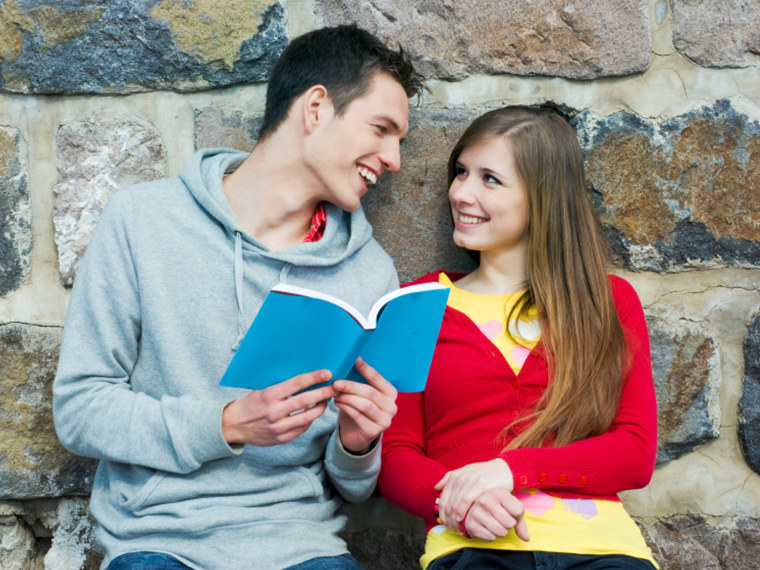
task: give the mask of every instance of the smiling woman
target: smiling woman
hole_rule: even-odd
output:
[[[479,252],[480,266],[468,275],[436,271],[417,280],[438,282],[452,289],[424,393],[398,395],[398,413],[384,436],[380,489],[385,497],[427,521],[428,535],[421,566],[437,570],[452,568],[608,568],[653,569],[656,563],[640,532],[618,498],[617,492],[645,486],[653,473],[656,450],[656,409],[646,324],[638,297],[627,281],[606,275],[605,243],[586,192],[581,148],[571,127],[559,113],[547,108],[505,107],[477,118],[453,148],[449,161],[449,193],[456,245]]]
[[[481,256],[496,253],[504,255],[510,250],[524,258],[527,245],[527,225],[528,209],[527,194],[516,168],[511,142],[502,136],[495,135],[462,150],[455,165],[455,177],[450,186],[449,195],[455,227],[453,238],[456,244],[467,249],[481,251]]]

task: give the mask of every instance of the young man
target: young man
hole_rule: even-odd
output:
[[[375,241],[360,207],[360,198],[381,174],[400,167],[399,145],[408,130],[408,97],[419,93],[423,82],[401,49],[397,53],[355,26],[314,31],[291,42],[272,71],[259,143],[250,155],[224,150],[200,151],[186,164],[178,178],[121,189],[107,205],[81,265],[71,297],[54,391],[54,417],[59,438],[72,452],[100,459],[91,497],[91,511],[98,523],[96,538],[105,550],[104,568],[360,568],[337,535],[345,520],[337,513],[341,498],[360,502],[372,492],[379,467],[379,437],[395,413],[395,389],[365,363],[356,364],[368,384],[338,380],[330,386],[301,391],[330,377],[327,371],[309,371],[260,392],[223,388],[217,384],[268,291],[280,281],[307,286],[343,299],[362,310],[399,284],[391,261]],[[314,322],[312,334],[331,334]]]

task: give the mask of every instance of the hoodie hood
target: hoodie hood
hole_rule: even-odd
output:
[[[341,262],[367,243],[372,238],[372,228],[365,216],[361,207],[355,212],[346,212],[331,203],[326,204],[327,222],[323,238],[316,242],[300,244],[286,249],[274,251],[270,250],[244,229],[230,207],[222,188],[223,175],[233,173],[250,154],[226,149],[205,149],[195,153],[182,168],[180,177],[195,199],[208,215],[224,227],[232,242],[238,240],[243,251],[252,250],[263,257],[289,264],[317,267],[327,267]]]
[[[244,295],[246,279],[255,279],[263,293],[280,282],[292,281],[290,273],[292,267],[324,268],[328,270],[341,264],[369,242],[372,238],[372,227],[366,219],[362,209],[352,213],[346,212],[332,204],[326,204],[327,221],[324,234],[319,241],[298,244],[282,250],[272,251],[244,229],[232,210],[223,192],[222,180],[225,175],[235,171],[250,154],[226,149],[207,149],[196,152],[181,169],[180,178],[199,205],[212,219],[223,227],[234,252],[234,261],[230,269],[234,276],[234,284],[237,303],[238,333],[233,349],[238,347],[247,329],[246,314],[251,308]],[[256,277],[246,274],[246,260],[258,259]]]

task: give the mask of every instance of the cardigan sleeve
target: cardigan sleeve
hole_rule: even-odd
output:
[[[382,495],[391,502],[410,513],[424,519],[429,523],[435,523],[434,508],[438,492],[433,488],[444,476],[448,470],[439,462],[428,457],[426,453],[425,434],[424,393],[399,393],[396,401],[397,413],[391,425],[383,434],[383,444],[381,470],[378,479],[378,487]],[[402,286],[404,287],[421,283],[437,282],[440,270],[436,270]]]
[[[657,446],[657,409],[652,374],[649,340],[644,314],[638,296],[630,284],[618,277],[611,277],[613,295],[631,355],[631,370],[623,389],[618,412],[609,430],[604,434],[559,447],[525,448],[506,451],[501,456],[509,465],[513,473],[515,489],[538,489],[603,496],[614,496],[620,491],[645,487],[650,480],[654,470]]]
[[[423,518],[429,523],[435,523],[434,507],[438,492],[433,488],[447,472],[446,468],[438,462],[426,456],[424,438],[424,426],[423,393],[399,393],[397,400],[398,411],[391,425],[383,434],[383,443],[382,464],[378,482],[379,490],[385,498],[413,515]]]

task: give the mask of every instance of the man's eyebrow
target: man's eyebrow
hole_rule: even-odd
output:
[[[401,128],[398,124],[394,119],[387,115],[379,115],[375,117],[375,120],[384,121],[389,124],[392,129],[396,132],[401,132]]]

